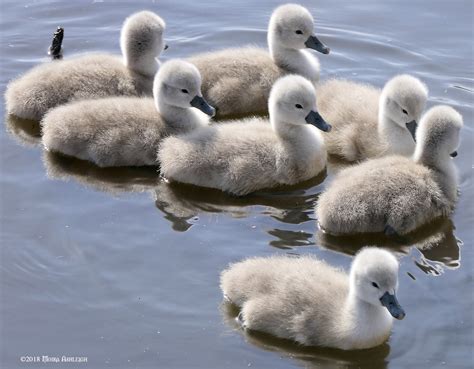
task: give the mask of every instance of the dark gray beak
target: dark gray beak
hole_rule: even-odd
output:
[[[455,151],[449,155],[453,158],[457,157],[458,154],[457,151]]]
[[[208,104],[206,100],[201,96],[196,95],[190,102],[191,106],[196,108],[200,110],[204,113],[212,117],[216,114],[215,108],[214,108]]]
[[[415,120],[409,121],[411,122],[406,123],[406,126],[413,138],[416,143],[416,136],[417,122]]]
[[[164,50],[166,50],[170,47],[168,46],[170,45],[166,44],[165,43]]]
[[[314,111],[310,111],[308,115],[305,118],[306,122],[325,132],[329,132],[330,131],[332,127],[323,119],[319,113]]]
[[[322,43],[315,35],[311,35],[305,43],[306,48],[310,48],[320,52],[324,54],[329,54],[330,50],[327,46]]]
[[[381,302],[383,306],[385,306],[393,317],[399,320],[402,320],[405,316],[406,315],[403,309],[398,302],[395,295],[392,295],[388,293],[390,292],[385,292],[383,296],[380,299]]]

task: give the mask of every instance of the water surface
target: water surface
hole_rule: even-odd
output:
[[[87,163],[41,152],[36,123],[7,119],[0,134],[1,184],[1,368],[49,368],[53,367],[124,368],[467,368],[473,367],[473,198],[473,6],[472,1],[390,1],[364,0],[353,2],[321,0],[301,2],[315,15],[318,36],[333,50],[329,56],[319,54],[323,79],[337,76],[381,86],[394,74],[408,72],[422,79],[430,89],[429,105],[449,103],[462,113],[465,123],[457,164],[459,168],[461,197],[454,217],[426,226],[402,245],[371,236],[338,240],[317,232],[312,206],[333,175],[336,165],[330,165],[326,179],[320,178],[295,188],[237,198],[188,186],[171,186],[159,180],[154,168],[100,169]],[[365,244],[376,244],[392,248],[402,255],[399,298],[408,315],[403,321],[396,321],[390,341],[375,349],[359,352],[304,348],[263,335],[245,335],[233,322],[235,312],[220,304],[219,273],[230,263],[249,256],[280,253],[315,254],[335,265],[349,267],[352,254]],[[75,53],[103,50],[118,53],[120,24],[131,12],[145,8],[158,12],[167,22],[166,38],[170,46],[163,58],[183,57],[198,52],[249,43],[265,46],[266,24],[277,1],[87,1],[3,1],[0,8],[1,58],[0,91],[2,95],[9,80],[40,62],[47,62],[46,52],[52,33],[59,24],[65,28],[65,58]],[[75,366],[19,362],[22,355],[88,356],[88,363]]]

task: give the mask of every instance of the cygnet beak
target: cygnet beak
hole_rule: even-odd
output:
[[[457,157],[458,153],[459,152],[455,151],[449,155],[453,158]]]
[[[330,52],[330,48],[323,44],[315,35],[311,35],[305,43],[305,47],[310,48],[320,52],[324,54],[329,54]]]
[[[307,116],[305,117],[305,121],[308,123],[325,132],[329,132],[332,128],[331,125],[326,122],[318,112],[311,110]]]
[[[196,95],[191,101],[190,104],[191,106],[196,108],[200,110],[204,113],[212,117],[214,117],[216,112],[215,108],[208,104],[206,100],[201,96]]]
[[[406,126],[413,138],[416,143],[416,138],[417,122],[415,120],[409,121],[411,122],[406,123]]]
[[[399,320],[402,320],[405,316],[406,315],[403,309],[400,305],[395,295],[396,294],[391,295],[388,291],[384,293],[384,294],[380,299],[381,302],[383,306],[385,306],[393,317]]]
[[[169,47],[169,45],[167,44],[164,45],[164,50],[167,50]]]

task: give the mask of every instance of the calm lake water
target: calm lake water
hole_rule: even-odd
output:
[[[100,169],[83,162],[44,154],[39,146],[37,123],[6,119],[0,135],[1,185],[1,368],[411,368],[471,368],[473,364],[473,185],[473,1],[362,0],[350,1],[300,1],[315,15],[317,34],[333,50],[329,56],[318,54],[322,67],[322,79],[337,76],[382,86],[389,77],[405,71],[422,79],[430,88],[429,106],[440,103],[452,105],[462,113],[465,123],[457,164],[459,168],[461,197],[453,218],[429,226],[412,237],[409,244],[394,245],[375,238],[334,240],[317,232],[312,208],[319,194],[329,182],[336,166],[331,165],[324,183],[317,180],[289,190],[235,198],[186,186],[170,186],[158,180],[155,169]],[[246,335],[233,322],[234,312],[221,305],[218,274],[230,263],[249,256],[280,253],[315,254],[334,265],[349,267],[351,256],[363,244],[382,244],[402,252],[399,299],[408,314],[403,321],[396,321],[389,343],[368,351],[350,352],[322,349],[306,349],[262,335]],[[1,1],[1,60],[0,87],[2,96],[8,81],[38,63],[47,61],[46,52],[53,31],[59,25],[65,27],[65,57],[80,52],[104,50],[119,53],[119,32],[123,19],[135,10],[148,9],[158,12],[167,22],[166,39],[170,46],[163,58],[184,57],[193,53],[252,43],[265,46],[267,21],[278,1],[62,1]],[[87,356],[88,364],[21,363],[21,356]]]

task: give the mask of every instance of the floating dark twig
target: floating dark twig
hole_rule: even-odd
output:
[[[52,42],[50,47],[48,53],[53,59],[61,59],[62,57],[62,43],[64,35],[64,30],[62,27],[58,27],[56,31],[54,32]]]

